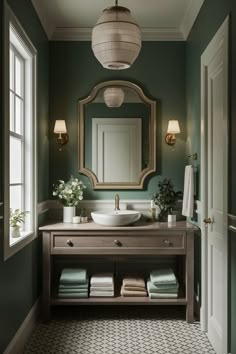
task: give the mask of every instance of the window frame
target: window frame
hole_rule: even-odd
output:
[[[36,128],[37,122],[36,118],[37,106],[37,51],[21,25],[8,5],[5,5],[4,14],[4,114],[5,112],[4,121],[3,135],[4,147],[4,186],[3,190],[4,198],[4,261],[10,257],[34,240],[38,236],[37,227],[38,229],[37,220],[37,132]],[[24,155],[30,154],[24,162],[22,167],[25,171],[27,160],[31,167],[31,185],[30,196],[28,199],[28,204],[32,213],[31,226],[33,231],[27,232],[23,232],[19,238],[12,239],[10,236],[9,215],[10,201],[10,177],[9,173],[10,165],[10,153],[9,149],[10,141],[10,136],[15,136],[10,130],[10,73],[9,68],[10,64],[10,49],[11,45],[10,36],[10,25],[13,28],[18,40],[22,45],[22,50],[26,50],[30,59],[23,59],[27,66],[27,71],[25,68],[24,76],[28,82],[30,87],[24,87],[25,102],[27,101],[28,108],[25,113],[26,118],[24,118],[23,125],[25,121],[30,120],[30,131],[27,133],[30,138],[30,150],[26,147],[24,141]],[[27,178],[25,175],[25,194],[28,193],[27,188]]]
[[[10,85],[9,86],[9,95],[13,94],[13,103],[14,101],[13,108],[13,120],[10,113],[9,120],[9,139],[14,138],[21,142],[21,155],[23,160],[21,164],[21,179],[20,177],[21,182],[16,182],[12,183],[10,179],[9,184],[9,188],[16,186],[21,186],[21,191],[23,203],[20,210],[25,210],[25,151],[25,119],[22,118],[25,116],[25,60],[21,54],[14,45],[10,42],[9,48],[13,53],[13,71],[14,69],[13,77],[13,81],[15,87],[11,88],[11,75],[9,78]],[[23,86],[21,89],[21,95],[16,92],[16,82],[15,61],[16,57],[21,63],[23,67],[22,72],[24,78],[22,81]],[[21,133],[16,132],[16,98],[20,99],[22,103],[21,122]],[[11,105],[11,100],[9,97],[9,102]],[[11,60],[9,60],[10,65],[11,67]],[[12,130],[11,129],[11,124],[13,125]],[[9,158],[10,161],[10,155]],[[11,108],[10,111],[11,113]]]

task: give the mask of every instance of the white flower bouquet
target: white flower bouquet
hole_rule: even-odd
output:
[[[86,187],[83,183],[83,182],[78,180],[78,179],[71,176],[68,182],[66,182],[62,180],[58,180],[58,182],[54,185],[53,196],[57,196],[59,200],[63,205],[64,206],[68,207],[69,206],[77,206],[79,203],[83,198],[83,191]]]

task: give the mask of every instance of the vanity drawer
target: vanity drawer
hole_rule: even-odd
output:
[[[185,253],[186,245],[186,236],[184,232],[180,232],[175,234],[142,235],[126,236],[122,234],[102,236],[91,235],[81,236],[71,234],[65,235],[59,235],[53,234],[52,236],[51,249],[52,253],[63,254],[131,254],[155,254],[156,252],[164,254],[171,254],[179,250],[179,254]]]

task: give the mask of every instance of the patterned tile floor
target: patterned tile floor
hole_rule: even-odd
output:
[[[185,320],[183,308],[165,307],[144,307],[136,306],[124,307],[120,306],[112,307],[101,307],[66,308],[60,309],[52,315],[52,319],[48,324],[40,323],[32,335],[24,350],[24,354],[34,353],[41,354],[53,353],[58,354],[179,354],[215,354],[206,336],[200,329],[199,323],[187,324]]]

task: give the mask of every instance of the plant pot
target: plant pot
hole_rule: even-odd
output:
[[[16,238],[20,237],[20,226],[14,226],[16,227],[11,227],[10,229],[10,233],[12,238]]]
[[[170,214],[168,214],[168,220],[166,221],[171,222],[176,222],[176,215]]]
[[[68,207],[63,207],[63,222],[66,223],[72,223],[73,221],[73,217],[74,217],[76,213],[76,209],[75,206],[70,206]]]

